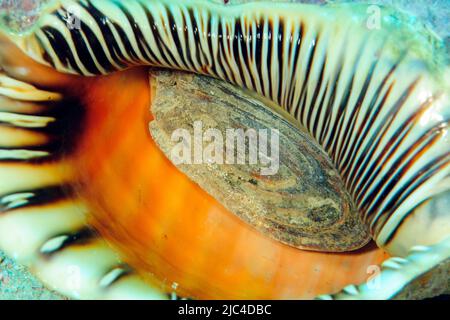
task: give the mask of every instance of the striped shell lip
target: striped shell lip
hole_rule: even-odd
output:
[[[211,75],[251,89],[271,99],[283,107],[303,124],[328,153],[341,174],[377,244],[392,253],[405,256],[415,244],[435,246],[440,258],[449,256],[444,240],[449,234],[448,197],[449,184],[448,113],[449,90],[444,82],[438,80],[447,77],[448,69],[443,65],[441,72],[432,69],[428,44],[423,51],[417,50],[415,40],[405,41],[393,30],[376,33],[368,31],[359,24],[361,17],[357,15],[352,19],[342,10],[287,4],[274,8],[266,3],[224,7],[204,1],[191,1],[176,5],[166,1],[145,2],[136,0],[127,2],[109,1],[54,1],[55,8],[44,14],[30,34],[12,38],[29,56],[62,72],[86,75],[102,74],[136,65],[156,65]],[[16,151],[2,153],[8,162],[30,157],[39,165],[49,155],[41,150]],[[84,237],[74,234],[56,234],[44,244],[45,252]],[[19,194],[9,193],[2,199],[6,206],[22,206],[35,196],[23,189]],[[81,13],[80,29],[67,28],[64,20],[69,4],[78,8]],[[420,261],[406,258],[403,270],[414,269],[415,264],[426,268]],[[119,275],[118,266],[110,269],[101,283],[109,283],[109,274]],[[348,286],[343,295],[359,295],[359,290]],[[14,123],[25,123],[17,114],[13,119]],[[245,42],[239,39],[250,35],[254,41]],[[423,260],[430,252],[425,250],[420,256]],[[349,39],[355,40],[351,43],[339,39]],[[417,274],[408,273],[412,280]],[[214,39],[211,34],[223,35]],[[259,34],[272,36],[258,38]],[[436,214],[435,207],[443,212]]]

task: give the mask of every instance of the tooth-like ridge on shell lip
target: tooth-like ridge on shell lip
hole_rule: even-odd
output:
[[[34,193],[30,192],[25,192],[23,193],[18,193],[5,196],[1,198],[0,199],[0,204],[4,205],[6,210],[13,209],[20,206],[28,204],[28,200],[34,196]]]
[[[39,22],[40,17],[57,5],[59,0],[33,0],[31,3],[32,7],[30,10],[29,6],[21,7],[22,1],[9,1],[9,3],[5,3],[6,8],[1,7],[3,9],[0,16],[0,28],[9,33],[14,34],[21,35],[33,32]]]
[[[0,69],[0,94],[20,101],[46,102],[51,101],[55,101],[59,100],[62,96],[61,94],[38,89],[32,85],[22,81],[14,79],[7,75]]]
[[[40,252],[44,254],[48,254],[56,251],[60,249],[65,241],[70,237],[67,235],[62,235],[54,238],[50,239],[41,246]]]
[[[55,122],[56,119],[52,117],[33,116],[29,115],[17,114],[9,112],[8,113],[4,112],[0,112],[0,123],[7,123],[17,127],[26,128],[43,128],[47,127],[49,123]]]
[[[103,276],[99,283],[100,287],[105,288],[109,287],[121,277],[131,272],[129,267],[119,266],[117,266]]]

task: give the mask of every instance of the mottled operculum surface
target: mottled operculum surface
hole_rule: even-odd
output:
[[[268,236],[295,247],[312,250],[337,252],[358,249],[369,241],[368,231],[359,219],[357,211],[339,175],[326,154],[311,138],[304,129],[291,123],[286,115],[282,116],[266,106],[264,102],[226,83],[209,78],[180,73],[159,72],[152,79],[154,94],[151,110],[156,119],[150,125],[153,137],[168,157],[187,175],[231,211]]]

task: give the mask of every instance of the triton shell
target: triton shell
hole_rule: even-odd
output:
[[[365,6],[329,5],[323,6],[263,1],[225,5],[216,1],[196,0],[177,2],[166,0],[50,0],[19,30],[9,23],[1,28],[0,45],[0,248],[33,271],[45,284],[72,298],[265,298],[383,299],[427,296],[448,290],[450,247],[450,212],[449,69],[439,41],[387,8],[383,29],[373,31],[366,26]],[[235,169],[215,168],[213,173],[171,164],[166,135],[175,128],[175,121],[186,125],[197,113],[221,125],[280,127],[284,140],[280,154],[317,166],[317,176],[298,173],[307,165],[284,158],[279,163],[296,187],[264,190],[264,178],[247,179],[253,168]],[[182,97],[191,105],[201,100],[212,101],[197,111],[158,109]],[[317,192],[317,203],[334,203],[336,217],[328,207],[325,214],[316,214],[305,204]],[[192,72],[195,76],[149,72],[149,66]],[[233,191],[251,206],[225,196]],[[186,87],[170,87],[170,81],[184,81]],[[242,179],[258,187],[246,192]],[[230,93],[229,100],[218,94],[225,87]],[[301,189],[301,176],[310,188]],[[215,105],[224,112],[207,110]],[[278,114],[266,105],[275,104]]]

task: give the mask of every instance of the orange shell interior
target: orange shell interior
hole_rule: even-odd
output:
[[[33,62],[9,43],[0,38],[0,64],[21,80],[46,87],[67,90],[79,98],[85,108],[75,151],[65,159],[75,173],[75,186],[78,194],[86,203],[90,211],[92,224],[120,253],[125,261],[136,269],[141,275],[168,292],[174,291],[182,296],[211,299],[307,299],[319,294],[336,292],[349,284],[362,283],[371,277],[369,266],[380,264],[389,256],[372,243],[357,252],[338,254],[302,251],[272,240],[255,230],[228,211],[176,169],[155,145],[149,133],[148,124],[151,119],[150,107],[151,99],[148,70],[144,68],[137,68],[103,77],[85,78],[63,75]],[[27,70],[26,74],[15,72],[25,66]]]
[[[86,110],[76,153],[68,159],[77,172],[78,192],[87,202],[93,217],[93,223],[103,236],[124,255],[124,259],[150,281],[157,281],[163,289],[194,298],[221,299],[276,299],[311,298],[318,294],[335,292],[350,284],[361,283],[369,279],[368,266],[379,265],[388,255],[373,244],[356,252],[339,254],[308,252],[289,247],[271,239],[258,232],[228,211],[176,169],[165,157],[152,140],[148,129],[151,99],[148,72],[145,68],[138,68],[104,77],[85,79],[77,82]]]

